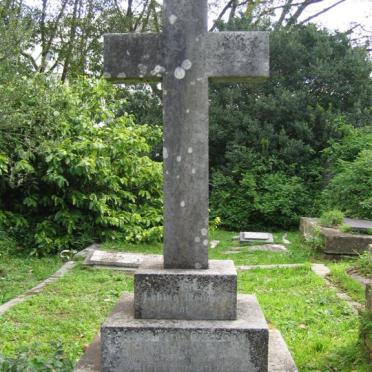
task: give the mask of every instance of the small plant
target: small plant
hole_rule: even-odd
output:
[[[64,250],[60,252],[59,256],[65,261],[69,261],[73,259],[73,258],[77,253],[77,251],[75,250]]]
[[[315,251],[319,251],[323,250],[324,246],[324,239],[321,234],[320,235],[321,230],[320,226],[315,226],[313,229],[312,234],[309,234],[305,235],[305,240],[311,250]]]
[[[69,372],[73,370],[73,362],[66,357],[60,343],[53,343],[54,353],[46,357],[41,357],[34,354],[34,346],[38,346],[37,344],[29,349],[24,349],[14,358],[8,358],[0,355],[0,371],[5,372],[32,371],[41,371],[50,372],[54,371],[65,372]]]
[[[209,229],[210,231],[214,231],[220,226],[221,222],[222,222],[220,217],[216,216],[218,217],[214,217],[216,218],[210,220],[209,223]]]
[[[352,228],[349,226],[345,224],[342,224],[339,228],[340,231],[344,233],[352,233]]]
[[[372,278],[372,253],[367,252],[363,252],[365,253],[361,254],[356,262],[355,268],[357,269],[359,273],[368,277]]]
[[[372,361],[372,312],[368,311],[366,311],[361,314],[360,327],[360,338],[361,340],[364,344],[367,350],[369,357],[370,361]]]
[[[344,213],[339,210],[334,209],[336,210],[332,210],[324,212],[323,212],[320,218],[320,222],[321,226],[328,227],[334,227],[339,225],[343,223],[344,219]]]

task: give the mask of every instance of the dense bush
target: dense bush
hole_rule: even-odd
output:
[[[349,160],[359,152],[362,138],[349,142],[348,151],[336,151],[335,142],[342,148],[343,138],[349,141],[344,122],[350,123],[350,128],[366,126],[371,115],[372,86],[370,76],[372,65],[365,50],[352,47],[346,36],[342,34],[333,34],[310,25],[296,27],[291,30],[282,29],[271,33],[270,46],[270,78],[261,84],[211,85],[210,136],[210,150],[212,185],[211,210],[220,215],[226,227],[237,229],[256,225],[287,228],[296,224],[300,214],[317,215],[325,204],[321,192],[333,175],[333,167],[347,154]],[[250,25],[242,18],[224,27],[235,30],[249,29]],[[327,149],[333,146],[334,151],[327,153]],[[361,216],[366,216],[365,210]]]
[[[309,207],[309,196],[304,185],[298,177],[289,177],[280,172],[260,175],[248,172],[242,175],[242,179],[234,180],[234,177],[227,177],[219,173],[215,174],[213,180],[214,188],[211,197],[211,203],[214,207],[212,211],[214,215],[220,216],[225,227],[233,229],[240,228],[258,228],[263,225],[270,226],[290,226],[294,225],[302,214],[304,214]]]
[[[344,213],[339,210],[335,209],[335,210],[326,211],[321,214],[320,219],[320,225],[326,227],[333,227],[338,226],[342,224],[344,220]]]
[[[149,143],[156,142],[161,134],[157,127],[137,126],[128,115],[116,116],[121,102],[112,103],[115,92],[112,86],[102,81],[95,83],[83,80],[70,86],[64,86],[39,76],[22,80],[22,88],[3,83],[0,96],[11,97],[5,107],[5,120],[0,122],[1,137],[0,152],[0,227],[15,237],[28,250],[36,254],[45,254],[83,245],[92,240],[123,238],[130,241],[161,239],[162,231],[162,219],[161,164],[153,161],[148,156],[151,150]]]
[[[354,128],[349,125],[345,125],[341,120],[340,127],[342,134],[341,138],[333,140],[323,154],[327,161],[326,176],[327,180],[327,184],[322,194],[322,209],[325,210],[335,208],[340,209],[347,217],[372,218],[372,131],[371,126],[360,128]]]
[[[329,207],[337,208],[343,211],[349,217],[354,217],[372,219],[372,148],[361,152],[354,161],[341,161],[336,174],[332,179],[323,193],[323,197]]]

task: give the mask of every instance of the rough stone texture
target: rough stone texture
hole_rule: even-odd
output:
[[[63,276],[70,270],[75,266],[75,262],[71,261],[67,261],[63,266],[47,279],[38,284],[31,289],[26,291],[23,295],[18,296],[5,303],[0,306],[0,316],[10,309],[14,306],[25,301],[36,294],[40,293],[47,285],[52,283],[56,281]]]
[[[286,252],[287,250],[287,249],[284,245],[278,244],[262,244],[264,245],[249,246],[248,251],[260,251],[279,252]]]
[[[137,82],[141,80],[148,82],[159,81],[164,71],[164,48],[163,46],[164,42],[163,38],[160,34],[152,33],[129,33],[127,34],[106,34],[104,37],[104,76],[109,79],[114,80],[124,80],[127,82]]]
[[[281,334],[278,330],[270,330],[269,335],[269,359],[268,372],[297,372],[298,370],[292,357],[283,338]]]
[[[274,239],[273,240],[273,236],[271,233],[257,232],[241,232],[240,235],[240,242],[256,242],[273,243]]]
[[[269,340],[268,363],[268,372],[297,372],[297,368],[285,342],[278,330],[269,330]],[[88,347],[86,351],[75,367],[74,372],[102,372],[101,363],[101,341],[99,333],[92,343]],[[122,305],[120,304],[113,309],[116,313],[120,310]],[[204,371],[198,370],[202,372]]]
[[[364,277],[365,276],[360,275],[357,269],[353,268],[348,270],[347,269],[347,274],[352,278],[358,282],[362,285],[365,286],[369,284],[372,284],[372,279]]]
[[[358,255],[368,250],[368,245],[372,243],[372,236],[366,235],[344,233],[334,228],[330,228],[320,227],[320,234],[324,239],[324,253],[331,255]],[[318,224],[319,220],[315,218],[301,217],[300,222],[300,230],[306,239],[310,237],[314,234],[314,229]]]
[[[214,79],[225,81],[239,81],[263,78],[269,75],[269,53],[268,32],[239,32],[207,33],[207,0],[192,1],[188,0],[164,0],[163,21],[163,33],[157,34],[105,35],[105,60],[104,73],[107,78],[125,81],[150,81],[162,78],[163,97],[164,145],[163,153],[164,163],[164,262],[165,268],[194,269],[208,269],[208,79]]]
[[[100,250],[96,250],[91,252],[85,260],[83,264],[89,266],[110,266],[128,268],[138,268],[144,259],[149,260],[155,260],[162,256],[158,255],[147,255],[139,253],[110,252]]]
[[[352,228],[353,231],[366,232],[370,229],[372,229],[372,221],[370,220],[365,220],[355,219],[345,218],[344,220],[344,224]]]
[[[163,269],[162,260],[144,262],[134,276],[135,285],[134,310],[136,318],[151,319],[179,319],[202,320],[231,320],[236,319],[237,283],[237,273],[232,261],[209,260],[209,269],[205,270],[175,269]]]
[[[206,64],[207,74],[212,81],[223,82],[235,82],[250,81],[254,78],[263,78],[269,76],[269,45],[267,41],[267,33],[261,32],[213,32],[206,35],[204,47],[207,53]]]
[[[315,274],[324,278],[328,275],[329,275],[331,271],[330,270],[328,267],[323,264],[312,264],[311,267],[312,270]]]
[[[238,319],[234,321],[208,321],[196,320],[192,321],[176,320],[134,319],[132,310],[133,302],[131,295],[124,295],[121,311],[109,317],[101,328],[102,348],[102,371],[110,372],[123,371],[169,371],[190,372],[201,371],[206,372],[211,371],[216,372],[267,371],[268,359],[268,327],[255,297],[246,295],[238,297]]]
[[[101,249],[99,244],[95,244],[95,243],[91,245],[80,251],[74,255],[74,259],[85,258],[89,256],[93,252],[96,250],[100,250]]]
[[[370,312],[372,312],[372,284],[368,284],[367,283],[365,292],[366,294],[366,309]]]

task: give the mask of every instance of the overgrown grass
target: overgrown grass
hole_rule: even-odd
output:
[[[47,278],[61,266],[62,262],[58,257],[37,258],[27,257],[13,257],[7,254],[0,252],[0,304],[4,303],[16,296],[31,288],[39,282]]]
[[[292,269],[256,270],[239,273],[238,287],[240,293],[256,293],[268,321],[281,331],[292,353],[300,371],[368,371],[367,358],[359,344],[358,337],[359,319],[348,304],[336,297],[335,292],[327,287],[324,281],[306,268]]]
[[[0,318],[0,353],[9,356],[14,356],[26,347],[33,346],[35,355],[48,355],[53,353],[51,342],[60,341],[68,358],[75,360],[82,354],[86,345],[91,342],[98,330],[100,325],[117,301],[122,291],[133,291],[133,280],[131,276],[126,276],[120,272],[100,269],[82,269],[79,265],[57,282],[46,287],[44,291],[12,309]]]
[[[361,303],[365,303],[365,289],[363,285],[348,275],[347,271],[355,266],[356,260],[351,259],[349,260],[327,264],[331,271],[330,279],[332,280],[334,284],[345,291],[355,300]]]
[[[257,270],[238,272],[238,289],[240,293],[256,293],[269,324],[281,331],[294,357],[300,371],[368,371],[367,359],[358,340],[359,319],[348,304],[338,298],[333,290],[327,287],[325,281],[311,272],[309,265],[311,260],[320,258],[311,253],[302,242],[298,233],[288,233],[287,239],[291,241],[288,253],[248,252],[245,245],[239,254],[225,254],[233,247],[239,246],[239,242],[233,239],[236,233],[218,230],[211,234],[210,240],[220,240],[219,247],[209,250],[210,259],[233,259],[237,265],[284,263],[308,263],[304,267],[295,269]],[[120,272],[96,269],[85,269],[79,265],[57,282],[45,288],[43,292],[15,307],[0,318],[0,354],[15,356],[25,347],[33,348],[35,355],[46,356],[53,354],[52,341],[60,341],[68,358],[76,362],[99,329],[100,325],[114,305],[123,291],[133,291],[133,278]],[[162,244],[129,245],[122,242],[111,242],[104,244],[104,249],[124,251],[162,254]],[[354,261],[329,264],[335,272],[339,272],[352,265]],[[283,233],[276,233],[274,242],[281,243]],[[362,300],[362,293],[357,289],[356,300]],[[349,292],[356,289],[346,288]],[[355,283],[351,278],[349,283]]]
[[[288,252],[281,253],[275,252],[249,252],[249,245],[241,245],[238,240],[233,238],[239,234],[236,232],[230,232],[222,230],[216,230],[211,232],[210,236],[210,240],[220,240],[219,245],[213,249],[209,248],[209,259],[233,259],[236,265],[272,264],[293,263],[303,263],[307,262],[313,253],[302,244],[300,236],[297,232],[291,232],[287,233],[287,238],[291,243],[288,248]],[[110,251],[141,252],[143,253],[162,254],[163,250],[163,246],[161,243],[133,245],[118,241],[112,241],[104,244],[103,249]],[[274,233],[274,243],[282,243],[283,232]],[[235,247],[241,247],[241,252],[234,254],[225,254]]]

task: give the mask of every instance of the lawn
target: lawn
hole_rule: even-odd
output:
[[[10,255],[0,252],[0,304],[7,302],[7,301],[31,288],[41,281],[49,277],[53,273],[62,265],[62,261],[57,257],[38,258],[26,257],[11,257]]]
[[[312,254],[302,243],[298,233],[288,233],[287,239],[291,241],[288,253],[248,252],[244,248],[241,254],[224,254],[231,248],[240,244],[232,239],[235,233],[215,230],[210,238],[222,241],[218,247],[210,250],[210,259],[233,259],[237,265],[284,263],[305,263],[304,267],[293,269],[281,269],[242,271],[238,272],[238,289],[240,293],[256,293],[269,325],[281,331],[290,349],[300,371],[368,371],[367,359],[358,341],[359,318],[347,303],[337,298],[334,290],[327,287],[325,281],[314,274],[310,268],[310,262],[320,260],[318,256]],[[120,272],[100,269],[87,269],[78,265],[72,271],[55,283],[47,287],[42,293],[15,307],[0,318],[0,355],[15,356],[25,347],[30,348],[35,355],[50,355],[54,351],[52,342],[60,341],[67,357],[75,362],[98,331],[100,325],[114,305],[123,291],[133,291],[133,278]],[[104,249],[148,253],[162,253],[161,244],[149,245],[130,245],[120,242],[104,243]],[[283,234],[279,233],[274,235],[276,242],[280,242]],[[342,262],[330,265],[334,269],[346,264]]]
[[[239,241],[232,239],[239,233],[220,230],[215,230],[210,233],[210,240],[219,240],[220,244],[215,248],[209,250],[209,259],[232,259],[237,266],[242,265],[269,264],[296,263],[308,263],[312,252],[306,247],[301,244],[300,235],[296,232],[291,232],[287,233],[287,238],[291,243],[287,253],[267,252],[248,252],[248,246],[242,246],[242,253],[232,254],[226,254],[230,249],[239,246]],[[121,242],[112,241],[104,244],[103,249],[110,251],[116,251],[137,252],[162,254],[163,249],[162,244],[142,244],[134,245]],[[274,233],[274,243],[282,243],[283,232]]]

